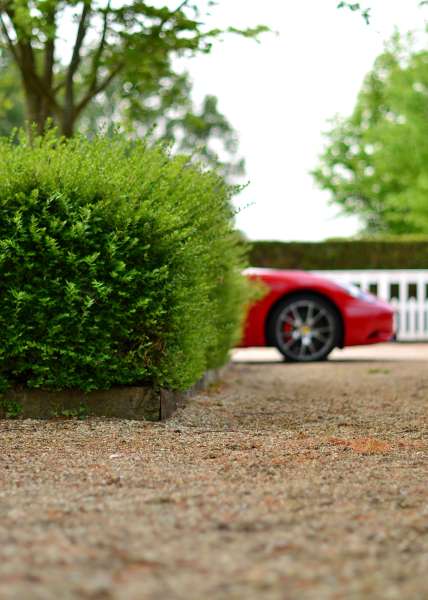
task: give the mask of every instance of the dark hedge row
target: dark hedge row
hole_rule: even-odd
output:
[[[419,237],[415,238],[408,238],[376,240],[333,240],[319,243],[262,241],[253,242],[250,257],[250,261],[253,266],[289,269],[315,270],[322,269],[428,269],[428,237],[424,238]]]
[[[0,383],[2,387],[19,384],[50,389],[106,389],[115,384],[147,383],[178,389],[188,388],[208,369],[224,363],[239,332],[243,305],[248,295],[248,285],[240,273],[245,264],[243,248],[234,231],[230,198],[233,191],[219,176],[191,165],[185,157],[171,157],[160,147],[149,149],[142,143],[128,143],[120,138],[87,140],[81,139],[60,142],[53,137],[33,144],[0,141]]]

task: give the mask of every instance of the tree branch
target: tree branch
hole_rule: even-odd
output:
[[[65,80],[63,80],[56,83],[56,84],[53,88],[53,93],[56,94],[65,86]]]
[[[11,38],[5,22],[1,13],[0,14],[0,22],[4,35],[6,39],[7,45],[14,59],[18,66],[19,66],[20,62],[20,58],[15,45]]]
[[[173,10],[171,14],[173,15],[177,13],[189,3],[189,0],[183,0],[178,7],[174,10]]]
[[[161,32],[163,28],[163,27],[170,18],[182,10],[189,2],[189,0],[183,0],[173,11],[169,13],[168,17],[166,17],[162,19],[158,27],[158,31]]]
[[[86,93],[76,107],[75,112],[76,116],[81,113],[90,101],[97,95],[106,89],[111,82],[119,73],[125,67],[124,63],[119,63],[102,82],[98,83],[98,72],[100,65],[102,55],[106,45],[106,40],[108,28],[108,17],[110,13],[111,5],[111,0],[109,0],[104,11],[103,26],[100,42],[95,52],[93,57],[89,81],[89,85]],[[160,32],[171,17],[182,10],[188,4],[190,0],[183,0],[169,15],[162,20],[156,29]]]
[[[64,116],[65,119],[69,119],[74,110],[74,76],[78,68],[81,61],[80,51],[87,31],[87,25],[86,21],[91,9],[91,0],[84,0],[83,8],[81,14],[71,59],[67,71],[65,82],[65,93]]]
[[[44,61],[42,79],[44,85],[47,91],[54,97],[56,96],[56,92],[52,89],[53,85],[55,56],[55,52],[56,30],[55,31],[56,10],[55,5],[52,5],[47,12],[46,17],[47,30],[46,31],[46,37],[43,61]],[[42,101],[40,119],[44,124],[52,115],[49,101],[45,96]]]
[[[94,54],[91,67],[90,81],[89,85],[88,92],[92,92],[96,89],[97,85],[97,81],[98,71],[100,64],[102,55],[105,47],[107,31],[108,27],[108,17],[110,12],[111,4],[111,0],[109,0],[105,9],[104,14],[103,23],[103,27],[100,42]]]
[[[55,44],[55,36],[52,36],[48,30],[47,37],[48,35],[45,45],[44,62],[43,79],[46,85],[50,88],[52,87],[53,71],[54,64]],[[46,19],[48,27],[55,27],[55,7],[49,11]]]
[[[77,105],[75,113],[78,115],[94,97],[106,89],[111,82],[125,66],[125,63],[121,62],[109,73],[110,74],[92,90],[90,89],[87,93]]]
[[[26,44],[20,43],[21,55],[21,61],[20,68],[23,78],[27,80],[28,85],[32,87],[36,92],[40,96],[46,99],[51,109],[58,114],[60,113],[61,109],[56,99],[49,88],[48,89],[44,82],[39,76],[36,71],[33,49],[29,43]]]
[[[70,62],[67,73],[67,80],[72,80],[81,60],[80,51],[86,34],[87,28],[86,20],[91,9],[91,0],[84,0],[84,4],[79,22],[78,29],[75,42],[73,49],[72,56]]]

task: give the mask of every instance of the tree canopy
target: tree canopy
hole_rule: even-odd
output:
[[[350,2],[341,0],[338,5],[338,8],[346,8],[354,12],[360,12],[363,18],[368,25],[370,21],[370,17],[371,9],[370,7],[364,7],[358,2]]]
[[[0,136],[9,136],[13,129],[23,127],[25,123],[25,108],[22,96],[18,71],[5,53],[0,51]]]
[[[348,9],[354,12],[360,13],[367,25],[370,23],[372,12],[372,8],[365,3],[364,5],[359,2],[350,2],[345,0],[341,0],[338,4],[339,9],[343,8]],[[417,0],[418,5],[421,7],[428,5],[428,0]]]
[[[373,70],[369,73],[360,92],[353,114],[347,118],[336,118],[327,136],[327,146],[314,173],[316,180],[321,187],[331,192],[332,201],[338,204],[346,214],[359,215],[367,233],[428,233],[428,50],[417,50],[411,36],[404,37],[396,34],[384,53],[376,60]]]
[[[110,135],[119,130],[126,132],[130,137],[139,138],[149,136],[151,140],[170,143],[174,151],[190,153],[211,166],[215,166],[226,178],[242,174],[244,170],[244,162],[239,156],[237,134],[224,115],[220,112],[217,97],[209,95],[196,107],[192,97],[192,85],[186,72],[177,72],[168,83],[161,87],[158,92],[152,91],[128,97],[120,77],[91,102],[76,122],[76,129],[81,133],[91,137],[101,132]],[[0,136],[10,136],[15,129],[24,128],[26,119],[25,102],[18,69],[8,55],[0,50]]]
[[[210,28],[206,22],[210,7],[216,2],[205,0],[197,5],[189,0],[178,0],[175,8],[168,2],[153,5],[145,0],[130,0],[118,3],[108,0],[3,0],[0,4],[0,43],[10,54],[20,74],[28,121],[36,124],[39,132],[43,132],[48,120],[52,120],[64,136],[72,135],[76,125],[94,101],[109,91],[135,111],[142,96],[146,98],[161,96],[173,106],[183,89],[184,82],[176,67],[176,58],[210,52],[213,42],[225,32]],[[226,31],[252,38],[267,29],[262,26],[245,30],[229,27]]]

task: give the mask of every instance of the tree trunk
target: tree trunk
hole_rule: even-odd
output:
[[[20,62],[19,66],[24,90],[26,104],[27,120],[30,138],[34,131],[34,125],[36,134],[43,134],[45,130],[48,110],[47,100],[40,86],[37,76],[36,66],[34,54],[32,47],[27,43],[20,43]]]
[[[34,134],[42,135],[53,125],[58,127],[60,134],[68,138],[74,135],[75,124],[76,120],[73,112],[67,112],[63,110],[60,119],[52,110],[50,106],[49,101],[35,90],[25,81],[23,81],[26,105],[27,128],[31,138]]]
[[[63,113],[61,122],[60,131],[62,135],[68,138],[72,137],[74,133],[75,118],[73,112],[64,110]]]
[[[28,83],[24,81],[24,88],[26,104],[26,112],[28,133],[32,136],[34,132],[34,129],[37,134],[43,134],[45,127],[45,121],[42,116],[42,100],[39,95],[32,90]]]

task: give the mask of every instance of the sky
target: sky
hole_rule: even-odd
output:
[[[246,180],[250,183],[237,199],[237,225],[249,239],[306,240],[314,241],[332,237],[347,237],[357,233],[360,226],[356,218],[338,216],[338,208],[328,205],[329,194],[318,189],[310,175],[325,144],[322,133],[328,130],[328,120],[336,114],[347,115],[352,111],[363,80],[397,26],[403,32],[422,28],[428,11],[418,8],[416,0],[368,0],[362,5],[372,5],[372,21],[369,27],[358,14],[337,9],[338,0],[221,0],[212,15],[212,25],[245,27],[263,23],[279,34],[264,34],[260,44],[231,35],[215,47],[210,55],[192,58],[187,65],[193,79],[195,100],[200,100],[208,93],[219,97],[219,107],[237,131],[240,139],[240,152],[246,160]]]

